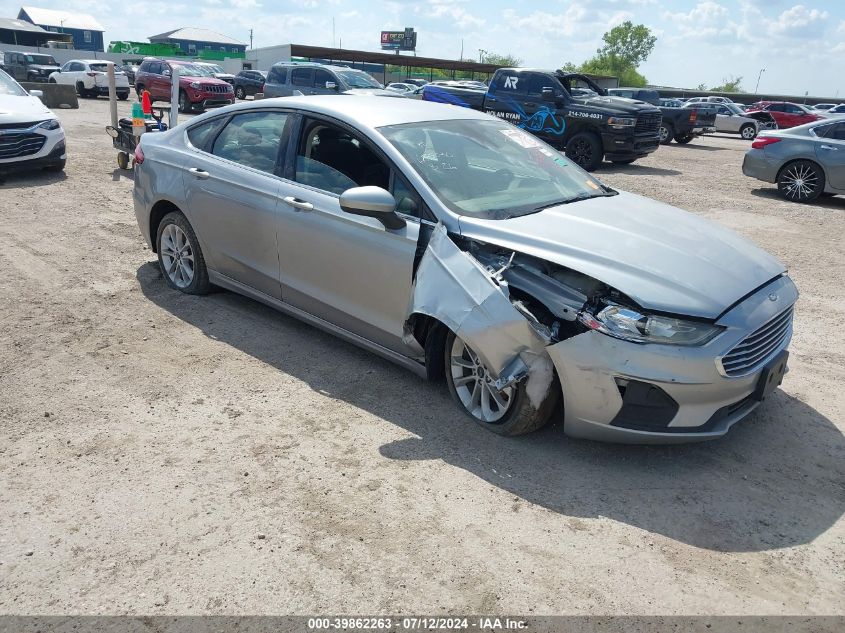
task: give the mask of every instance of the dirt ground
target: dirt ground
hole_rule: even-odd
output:
[[[677,447],[618,446],[566,439],[559,424],[518,439],[503,439],[478,428],[453,406],[444,385],[427,384],[405,370],[249,300],[223,291],[197,299],[167,289],[137,228],[132,207],[130,174],[116,170],[115,153],[105,132],[108,102],[85,100],[79,110],[58,111],[70,137],[67,173],[12,176],[0,190],[0,614],[311,614],[318,613],[701,614],[845,614],[845,441],[843,433],[845,366],[845,197],[805,206],[781,202],[772,187],[743,177],[739,167],[748,142],[722,135],[664,148],[635,165],[599,172],[609,184],[691,210],[743,233],[786,262],[800,291],[789,374],[781,390],[719,442]]]

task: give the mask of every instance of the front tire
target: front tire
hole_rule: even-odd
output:
[[[587,171],[591,172],[597,169],[602,162],[603,156],[601,142],[593,133],[582,132],[572,137],[566,144],[565,155]]]
[[[746,140],[752,140],[756,137],[757,133],[757,127],[752,124],[745,124],[740,128],[739,132],[741,137]]]
[[[465,342],[450,331],[445,338],[444,361],[446,380],[450,393],[463,412],[481,426],[499,435],[512,436],[528,433],[545,425],[557,400],[557,391],[554,383],[538,409],[530,403],[526,390],[526,380],[497,391],[489,374],[477,355]]]
[[[800,160],[788,164],[782,168],[777,177],[778,190],[782,197],[790,201],[804,203],[812,202],[821,196],[824,191],[825,181],[824,173],[818,165],[810,161]]]
[[[191,112],[192,107],[191,103],[188,98],[187,94],[184,90],[180,90],[178,100],[178,108],[180,113],[187,113]]]
[[[665,123],[661,123],[658,133],[659,139],[660,144],[667,145],[671,143],[672,139],[675,135],[674,130],[671,124]]]
[[[246,94],[244,88],[241,86],[237,86],[235,90],[235,94],[236,98],[242,100],[246,99]]]
[[[166,283],[172,288],[187,294],[201,295],[208,293],[210,286],[206,264],[197,238],[189,222],[181,212],[171,212],[164,217],[158,227],[156,240],[159,265]]]

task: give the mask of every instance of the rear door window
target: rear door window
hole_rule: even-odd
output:
[[[287,68],[281,67],[272,67],[268,77],[268,82],[272,84],[285,84],[287,81]]]
[[[292,85],[310,87],[312,83],[313,70],[308,68],[293,68],[291,76],[291,81]]]
[[[214,141],[211,154],[270,174],[276,173],[276,167],[285,133],[285,128],[289,114],[284,112],[266,111],[262,112],[252,112],[235,115],[217,137]]]
[[[187,134],[190,144],[196,148],[204,151],[208,151],[210,142],[213,140],[217,133],[226,121],[226,117],[219,117],[192,127],[188,129]]]

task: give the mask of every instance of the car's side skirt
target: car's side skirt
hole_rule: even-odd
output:
[[[215,271],[208,270],[210,282],[233,292],[244,295],[336,336],[378,355],[403,367],[424,378],[427,376],[425,365],[411,358],[406,357],[358,335],[342,328],[271,296],[265,294]]]

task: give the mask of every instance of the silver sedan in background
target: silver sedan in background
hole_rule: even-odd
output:
[[[142,136],[136,155],[134,203],[140,231],[156,254],[165,283],[184,294],[204,294],[213,284],[253,298],[364,347],[431,379],[444,378],[457,405],[479,425],[504,436],[541,428],[562,398],[564,432],[571,435],[623,442],[682,442],[719,438],[777,388],[786,371],[796,289],[781,262],[726,228],[665,204],[611,189],[536,137],[494,117],[451,105],[361,97],[315,96],[243,103],[205,114],[169,131]]]
[[[745,175],[770,183],[776,183],[780,194],[787,200],[798,202],[811,202],[824,194],[845,194],[845,120],[829,119],[778,131],[768,131],[760,134],[744,157],[742,169]]]

